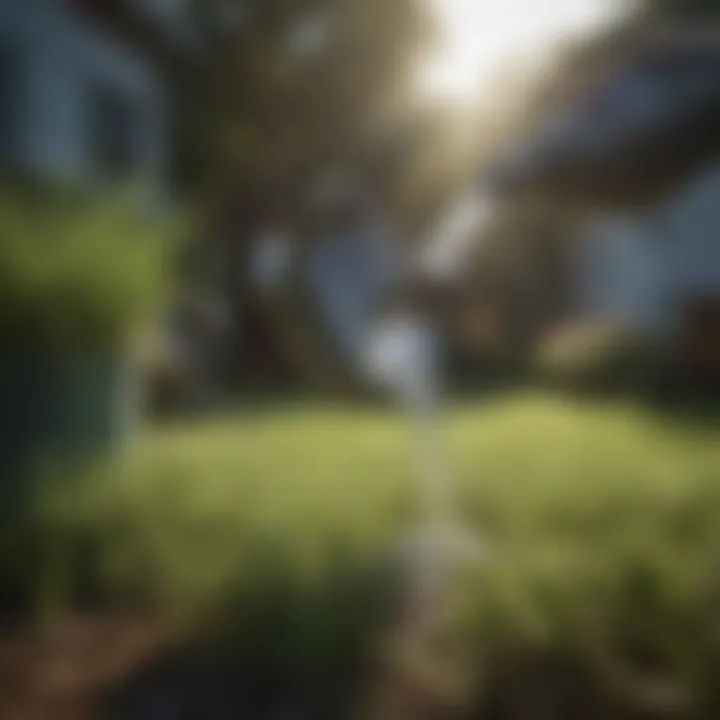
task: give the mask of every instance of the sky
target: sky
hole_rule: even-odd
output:
[[[440,23],[442,37],[440,45],[420,66],[418,81],[421,91],[432,95],[458,99],[477,97],[485,85],[491,82],[500,63],[525,59],[531,63],[535,57],[547,56],[558,41],[576,39],[609,23],[632,8],[632,0],[428,0]]]

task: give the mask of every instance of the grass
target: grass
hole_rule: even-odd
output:
[[[458,406],[447,417],[448,441],[462,516],[487,536],[493,549],[486,564],[469,578],[457,600],[478,665],[477,701],[494,717],[536,718],[542,705],[555,717],[617,717],[648,704],[683,717],[698,707],[719,709],[713,688],[720,662],[720,445],[714,424],[689,424],[625,404],[593,404],[527,395]],[[268,674],[287,687],[326,688],[342,667],[349,681],[386,613],[388,574],[381,571],[390,541],[412,516],[416,503],[412,437],[399,417],[387,411],[308,406],[268,409],[209,420],[147,429],[125,466],[95,474],[71,486],[52,486],[35,508],[40,528],[41,596],[47,606],[83,584],[105,603],[146,607],[202,620],[205,635],[220,627],[240,651],[242,667]],[[509,707],[520,696],[530,709]]]

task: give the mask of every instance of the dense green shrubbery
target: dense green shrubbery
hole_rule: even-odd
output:
[[[129,335],[156,310],[167,287],[169,233],[157,223],[143,217],[131,203],[56,195],[33,196],[18,192],[4,192],[0,197],[0,337],[5,348],[60,350],[109,349],[126,341]]]
[[[630,328],[616,325],[580,325],[562,329],[550,335],[542,344],[538,353],[537,368],[541,378],[555,386],[577,391],[600,392],[627,391],[640,391],[648,388],[663,364],[663,352],[656,341],[648,335]]]
[[[619,719],[656,716],[662,704],[667,718],[719,716],[715,679],[720,671],[717,570],[720,541],[720,454],[716,425],[692,426],[618,403],[601,405],[527,397],[513,401],[485,400],[485,407],[461,409],[449,421],[450,455],[456,467],[463,518],[489,541],[489,554],[460,596],[468,626],[464,635],[478,656],[477,701],[486,717],[534,720],[539,717]],[[382,628],[382,573],[373,571],[407,518],[415,492],[402,426],[383,412],[266,409],[241,417],[155,430],[125,471],[94,477],[76,487],[50,485],[35,517],[37,532],[29,534],[42,562],[22,561],[33,572],[44,606],[54,606],[70,587],[81,599],[90,587],[113,606],[154,607],[165,616],[189,613],[200,620],[206,642],[211,628],[227,635],[224,651],[238,667],[237,677],[294,696],[325,698],[339,676],[356,675],[368,645]],[[693,715],[684,705],[701,706],[707,713]]]

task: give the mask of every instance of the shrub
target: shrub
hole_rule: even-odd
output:
[[[167,229],[143,217],[130,204],[113,200],[83,200],[76,197],[6,193],[0,195],[0,212],[4,220],[0,232],[0,337],[5,348],[55,350],[92,350],[113,348],[127,341],[132,332],[159,306],[167,286],[168,250]]]
[[[551,334],[541,345],[538,355],[538,368],[541,378],[555,385],[578,391],[602,392],[623,391],[636,391],[646,389],[661,367],[663,359],[662,347],[648,335],[632,328],[616,325],[581,325],[562,329]]]

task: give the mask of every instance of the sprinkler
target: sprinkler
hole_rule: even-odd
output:
[[[368,328],[364,370],[373,382],[382,386],[406,413],[414,429],[418,484],[422,517],[415,544],[429,566],[441,565],[440,556],[448,554],[457,558],[479,557],[482,542],[461,529],[453,504],[453,481],[441,426],[442,396],[443,317],[461,277],[468,251],[482,236],[482,230],[495,216],[497,205],[489,192],[473,190],[460,198],[441,219],[439,224],[411,258],[385,304]]]
[[[410,681],[413,697],[425,697],[424,706],[441,710],[462,701],[470,678],[461,643],[451,616],[449,604],[455,573],[480,565],[489,549],[484,538],[464,526],[454,502],[454,485],[442,425],[442,319],[444,302],[458,277],[467,250],[494,213],[494,204],[489,195],[463,197],[449,212],[412,261],[369,327],[366,340],[363,369],[369,378],[393,397],[407,416],[412,430],[419,513],[417,524],[398,541],[404,600],[390,640],[392,672],[404,675],[401,685]],[[399,710],[394,706],[392,720],[415,716],[413,709]],[[385,717],[385,711],[375,709],[373,713]]]
[[[429,291],[449,291],[460,274],[468,248],[482,237],[482,227],[491,221],[501,204],[523,202],[540,203],[596,211],[628,211],[660,205],[682,185],[720,157],[720,140],[716,129],[720,120],[720,37],[715,30],[693,30],[667,33],[640,43],[601,83],[589,87],[583,96],[498,163],[448,213],[408,267],[407,277],[395,287],[393,298],[369,329],[364,371],[402,404],[416,431],[419,490],[423,503],[419,526],[402,544],[409,577],[408,653],[420,653],[422,644],[413,644],[413,633],[422,638],[424,625],[443,615],[444,594],[459,563],[481,562],[488,548],[482,537],[466,532],[452,505],[452,482],[439,423],[442,343],[439,324],[426,300]],[[386,717],[414,717],[410,714]]]

